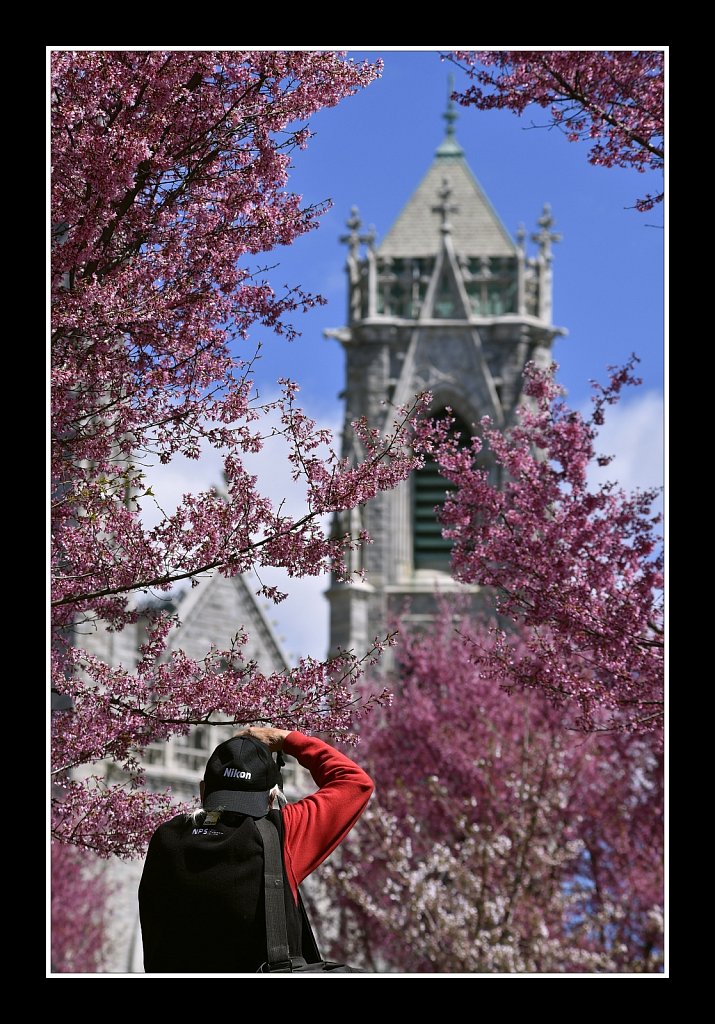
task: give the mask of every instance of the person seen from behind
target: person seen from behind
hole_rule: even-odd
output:
[[[251,727],[217,746],[208,760],[200,789],[202,811],[178,815],[158,828],[150,841],[138,893],[145,971],[149,973],[256,973],[266,961],[263,843],[256,822],[266,816],[277,827],[281,839],[287,930],[291,955],[302,956],[303,928],[298,899],[298,885],[336,849],[362,815],[375,786],[363,769],[327,743],[301,733],[268,727]],[[283,752],[292,756],[309,771],[319,790],[293,803],[284,803],[280,770]]]

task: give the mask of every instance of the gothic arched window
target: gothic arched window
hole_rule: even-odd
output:
[[[443,477],[436,462],[427,458],[422,468],[413,473],[413,513],[412,517],[413,535],[413,564],[415,569],[436,569],[448,572],[452,542],[442,536],[442,526],[439,520],[439,514],[453,485]],[[472,433],[469,427],[456,416],[452,432],[460,434],[460,443],[468,444]],[[436,418],[446,415],[445,410],[434,414]]]

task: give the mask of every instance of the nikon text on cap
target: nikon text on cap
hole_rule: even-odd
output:
[[[208,761],[204,777],[205,787],[203,805],[206,810],[224,809],[256,817],[264,817],[269,809],[269,797],[271,789],[282,781],[280,771],[266,745],[250,736],[239,736],[224,742],[215,749]]]

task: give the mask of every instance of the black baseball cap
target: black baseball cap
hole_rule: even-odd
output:
[[[267,815],[269,808],[269,795],[273,787],[282,783],[280,770],[266,745],[253,737],[246,735],[232,738],[220,744],[214,751],[208,760],[204,776],[205,787],[203,805],[206,810],[224,809],[258,818]]]

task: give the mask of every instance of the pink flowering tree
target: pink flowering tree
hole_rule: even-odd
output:
[[[597,166],[634,168],[637,172],[662,171],[664,164],[664,51],[505,51],[454,51],[449,58],[467,72],[473,84],[457,95],[459,102],[482,109],[506,108],[520,115],[532,104],[549,111],[548,126],[560,129],[571,142],[588,141],[589,147],[588,161]],[[635,204],[637,209],[645,212],[663,199],[661,190],[641,197]]]
[[[66,844],[53,842],[51,848],[51,970],[58,973],[98,973],[105,965],[109,903],[112,888],[107,876],[104,863],[88,852]]]
[[[137,667],[110,667],[82,647],[81,634],[100,620],[116,631],[138,620],[137,596],[165,592],[184,580],[194,584],[209,570],[231,575],[278,565],[295,577],[331,572],[345,574],[345,553],[366,538],[328,535],[323,526],[329,513],[354,507],[406,478],[415,461],[403,438],[410,411],[402,410],[390,435],[381,437],[364,422],[354,426],[362,445],[362,462],[347,464],[330,449],[331,439],[296,406],[297,384],[285,379],[276,402],[262,403],[254,384],[253,359],[267,331],[294,334],[289,317],[321,300],[296,289],[276,294],[260,269],[260,256],[316,227],[322,207],[305,207],[287,187],[290,160],[309,141],[308,118],[369,84],[380,70],[331,52],[108,52],[55,52],[52,57],[52,570],[53,686],[74,701],[74,709],[53,714],[52,771],[65,792],[52,811],[54,837],[107,855],[139,853],[169,804],[165,796],[144,791],[137,756],[145,746],[201,723],[263,721],[344,736],[354,712],[353,680],[386,640],[377,640],[373,652],[344,652],[327,665],[307,658],[287,675],[264,675],[240,656],[246,636],[237,636],[231,651],[209,650],[201,661],[166,650],[172,616],[153,611]],[[225,490],[185,494],[177,509],[148,529],[142,512],[155,501],[149,467],[182,456],[198,460],[211,447],[223,455]],[[293,474],[305,487],[305,513],[295,519],[263,495],[245,462],[276,429],[288,441]],[[91,766],[107,759],[126,772],[127,783],[109,786]],[[264,596],[280,601],[279,592],[266,586]],[[363,709],[382,698],[362,698]]]
[[[371,970],[411,973],[557,973],[658,972],[663,957],[662,754],[652,732],[635,738],[618,733],[583,736],[565,731],[558,711],[534,691],[502,692],[509,680],[481,670],[463,639],[487,648],[493,641],[483,625],[461,619],[446,607],[427,636],[402,623],[394,683],[395,704],[364,721],[361,731],[360,758],[376,781],[376,792],[361,822],[325,869],[329,891],[339,908],[333,953],[358,958]]]
[[[589,468],[608,465],[611,457],[598,451],[598,429],[624,386],[637,384],[632,361],[612,374],[607,387],[596,386],[590,418],[568,408],[551,370],[526,367],[524,397],[515,427],[503,433],[493,428],[488,418],[481,420],[481,434],[464,447],[449,431],[450,421],[420,424],[418,447],[436,459],[444,476],[454,484],[443,511],[444,533],[454,541],[452,571],[458,580],[488,588],[501,621],[491,627],[489,644],[470,636],[467,642],[480,671],[509,690],[537,690],[562,711],[569,727],[582,731],[614,731],[662,736],[664,713],[663,672],[663,554],[658,528],[661,516],[652,509],[658,490],[645,490],[627,494],[611,481],[596,486],[589,481]],[[485,453],[492,469],[483,468]]]

